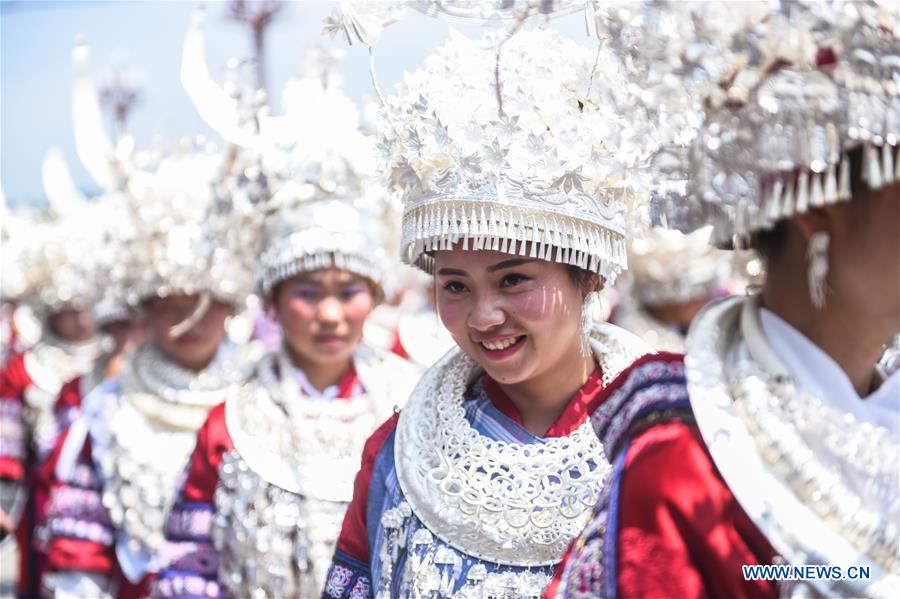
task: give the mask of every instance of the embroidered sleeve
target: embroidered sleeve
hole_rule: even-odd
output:
[[[170,512],[165,528],[166,541],[156,558],[159,569],[159,576],[153,588],[153,597],[222,597],[224,592],[218,580],[219,555],[214,546],[212,537],[215,515],[214,497],[223,455],[234,448],[226,429],[223,404],[213,409],[206,422],[198,432],[198,440],[188,465],[187,475],[177,501]]]
[[[322,599],[369,599],[373,596],[368,563],[357,560],[338,549],[335,553],[332,563],[329,569],[322,595]]]
[[[49,486],[49,503],[43,536],[46,540],[48,572],[90,572],[106,579],[111,577],[115,560],[114,551],[114,530],[108,513],[102,502],[102,489],[101,482],[92,460],[89,440],[82,447],[73,449],[78,452],[74,463],[64,468],[57,467],[68,440],[68,434],[64,434],[59,440],[56,448],[42,470]],[[62,581],[66,577],[56,577]]]
[[[0,429],[2,433],[0,437],[0,480],[21,482],[24,474],[25,444],[26,434],[23,416],[23,404],[15,400],[6,398],[0,398]]]
[[[656,354],[642,357],[624,371],[605,389],[591,410],[592,424],[614,466],[613,471],[606,483],[588,525],[568,549],[553,581],[547,589],[545,598],[615,597],[619,572],[617,561],[619,512],[622,505],[621,488],[626,462],[630,455],[631,439],[650,425],[690,418],[682,356],[671,354]],[[690,595],[686,589],[678,589],[678,594]]]
[[[26,433],[24,414],[23,394],[30,381],[24,366],[24,359],[19,355],[10,359],[0,372],[0,432],[0,480],[21,481],[24,476],[24,468]]]
[[[396,427],[399,414],[394,414],[371,435],[364,447],[361,466],[354,483],[354,494],[344,519],[334,558],[328,572],[322,597],[326,599],[339,598],[350,598],[359,599],[371,597],[371,575],[369,569],[369,549],[366,516],[368,506],[369,490],[376,459],[387,439]]]

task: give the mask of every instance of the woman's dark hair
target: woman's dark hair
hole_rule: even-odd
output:
[[[780,255],[786,243],[789,223],[789,219],[784,219],[777,222],[773,228],[768,230],[760,231],[754,234],[750,246],[756,248],[763,260],[768,264],[777,259]]]
[[[570,277],[577,286],[581,286],[595,274],[588,270],[572,265],[566,265]],[[600,283],[596,286],[599,287],[593,291],[599,291],[599,288],[602,287],[602,278]]]

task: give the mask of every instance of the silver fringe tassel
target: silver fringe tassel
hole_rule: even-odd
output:
[[[459,202],[451,206],[441,203],[421,206],[404,213],[402,239],[403,259],[432,274],[434,266],[433,252],[450,249],[458,243],[463,250],[490,250],[572,265],[601,275],[608,283],[612,283],[617,275],[627,268],[625,236],[619,232],[567,216],[537,213],[513,207],[486,206],[477,202]]]
[[[333,267],[338,269],[347,271],[369,280],[374,283],[380,292],[384,292],[384,272],[375,263],[359,255],[343,253],[339,251],[321,251],[316,253],[299,255],[280,260],[276,263],[271,263],[263,266],[261,278],[261,286],[263,295],[267,295],[277,284],[299,274]]]
[[[812,172],[804,169],[797,173],[780,176],[773,181],[763,195],[762,205],[744,202],[735,207],[735,230],[738,236],[743,236],[752,231],[768,229],[780,220],[816,208],[851,199],[850,169],[848,156],[844,154],[836,163],[828,165],[824,172]],[[900,160],[894,155],[898,148],[889,144],[881,146],[866,144],[863,149],[862,178],[870,188],[879,189],[900,180]]]

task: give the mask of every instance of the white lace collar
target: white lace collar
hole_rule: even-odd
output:
[[[558,563],[569,543],[586,524],[610,467],[601,443],[588,420],[569,435],[534,444],[501,441],[479,431],[467,420],[463,403],[467,387],[484,371],[457,347],[425,372],[398,420],[394,448],[395,467],[399,486],[412,512],[433,535],[463,554],[491,563],[522,567],[542,567]],[[595,356],[603,371],[604,385],[649,349],[638,337],[607,323],[596,323],[590,335]]]
[[[800,388],[807,390],[827,405],[853,415],[859,420],[887,428],[894,437],[900,435],[900,371],[896,372],[883,382],[877,390],[863,399],[859,396],[849,378],[834,360],[799,331],[771,311],[761,307],[760,316],[762,330],[772,349],[776,353]]]

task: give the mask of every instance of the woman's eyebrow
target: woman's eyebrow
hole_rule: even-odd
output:
[[[487,267],[486,270],[489,272],[495,272],[499,270],[511,268],[536,261],[536,259],[530,258],[514,258],[497,263]]]
[[[450,268],[442,268],[437,271],[437,275],[448,276],[468,276],[466,272],[462,270]]]
[[[311,285],[313,286],[322,287],[323,283],[315,278],[307,277],[301,277],[296,280],[297,284]]]

